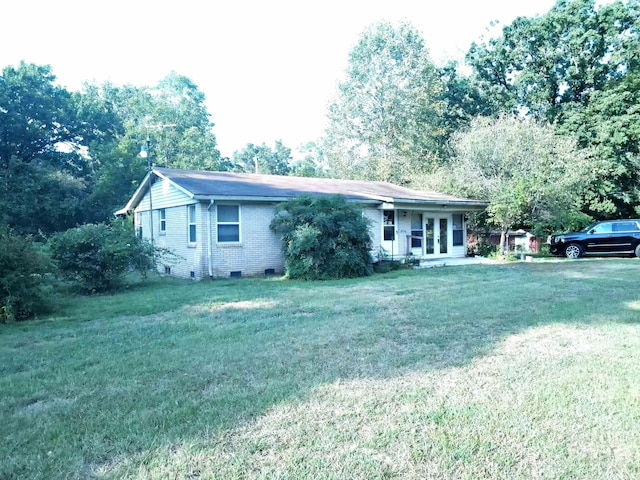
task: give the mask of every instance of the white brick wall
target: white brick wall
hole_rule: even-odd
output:
[[[263,275],[266,269],[273,269],[278,273],[283,273],[284,267],[284,259],[280,235],[275,234],[268,228],[275,211],[273,205],[263,204],[236,203],[236,205],[240,205],[240,243],[218,243],[217,238],[217,210],[214,204],[211,210],[212,216],[211,228],[213,252],[212,256],[213,276],[218,277],[228,277],[232,271],[239,271],[244,275]],[[224,202],[226,204],[234,204],[234,203]]]

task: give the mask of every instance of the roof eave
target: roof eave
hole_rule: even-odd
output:
[[[201,201],[237,201],[254,202],[277,203],[287,201],[296,197],[290,196],[242,196],[220,195],[197,194],[192,197]],[[359,203],[376,204],[380,203],[380,200],[350,197],[346,197],[349,199]]]

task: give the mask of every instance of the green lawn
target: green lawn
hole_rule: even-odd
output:
[[[397,272],[356,280],[315,283],[254,279],[190,282],[159,280],[114,296],[60,298],[57,315],[42,320],[0,326],[0,478],[50,479],[61,478],[174,478],[495,479],[623,479],[640,478],[640,259],[608,259],[481,265]]]

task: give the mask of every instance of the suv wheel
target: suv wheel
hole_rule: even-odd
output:
[[[635,249],[635,253],[634,251],[636,257],[640,257],[640,244],[638,244]]]
[[[571,259],[575,259],[579,258],[582,254],[582,247],[577,244],[573,243],[566,246],[565,251],[565,255],[566,257]],[[636,253],[639,253],[637,249],[636,248]]]

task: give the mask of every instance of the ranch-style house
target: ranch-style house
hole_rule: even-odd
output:
[[[384,182],[297,177],[209,171],[193,171],[155,167],[149,172],[124,208],[118,214],[133,214],[135,228],[139,235],[152,241],[155,246],[168,249],[178,255],[172,263],[157,266],[161,273],[195,279],[264,274],[284,272],[284,258],[281,237],[269,229],[276,204],[304,194],[313,195],[339,194],[361,205],[371,224],[372,252],[385,252],[390,258],[413,256],[423,260],[466,256],[466,213],[486,208],[487,202],[456,197],[435,192],[415,190]]]

